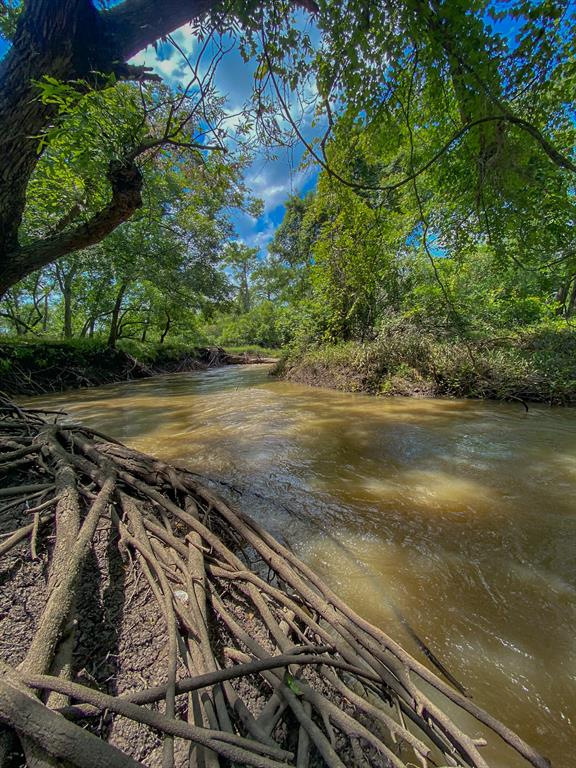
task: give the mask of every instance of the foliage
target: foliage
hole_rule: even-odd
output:
[[[245,355],[249,357],[255,357],[278,358],[280,351],[278,348],[269,348],[254,344],[248,344],[244,345],[227,345],[224,350],[231,355]]]
[[[107,333],[111,347],[122,337],[163,340],[168,336],[185,335],[189,343],[200,342],[199,318],[214,306],[227,300],[231,289],[226,275],[220,268],[231,229],[227,213],[230,208],[249,208],[253,205],[242,184],[241,173],[247,158],[233,153],[214,153],[191,160],[190,155],[173,148],[169,152],[159,147],[147,154],[142,166],[144,181],[144,204],[132,218],[91,249],[67,257],[33,274],[8,291],[0,309],[4,330],[40,335],[57,333],[60,328],[65,338]],[[164,87],[144,89],[124,84],[104,91],[89,91],[70,110],[66,107],[66,120],[53,128],[49,144],[29,185],[29,202],[24,223],[25,236],[31,240],[89,219],[106,202],[106,170],[111,158],[121,157],[134,142],[142,141],[147,130],[141,103],[153,104],[166,95]],[[47,82],[43,96],[64,103],[68,91],[60,83]]]
[[[523,328],[510,338],[467,342],[446,338],[440,339],[417,324],[393,321],[383,327],[377,338],[367,343],[347,342],[292,352],[280,367],[280,372],[291,379],[322,386],[330,386],[350,391],[366,391],[381,395],[439,396],[490,398],[515,401],[540,401],[552,404],[576,404],[576,334],[572,330],[554,325],[542,325]]]
[[[229,269],[235,282],[234,287],[237,292],[237,306],[239,311],[245,313],[249,313],[251,308],[252,300],[251,280],[252,274],[258,263],[258,249],[248,247],[242,243],[234,241],[228,244],[225,254],[225,262]]]
[[[572,169],[546,144],[568,149],[576,143],[575,127],[567,103],[552,82],[561,82],[569,58],[565,25],[575,21],[561,12],[561,4],[539,3],[542,24],[555,36],[557,58],[545,57],[546,43],[529,58],[526,45],[535,17],[525,4],[516,3],[509,13],[490,4],[414,4],[423,15],[410,21],[401,4],[391,9],[380,38],[368,17],[363,32],[353,23],[339,27],[342,46],[356,34],[358,58],[349,60],[346,72],[330,66],[322,71],[335,81],[327,86],[342,108],[323,147],[323,170],[292,243],[305,233],[314,233],[307,241],[309,253],[308,291],[302,300],[289,299],[290,315],[302,321],[292,335],[295,354],[313,382],[309,367],[319,366],[319,379],[355,388],[387,391],[420,390],[442,394],[509,397],[524,394],[546,400],[546,386],[553,388],[550,400],[571,400],[575,376],[565,349],[570,349],[575,334],[565,325],[576,312],[575,209]],[[397,44],[385,79],[375,63],[374,52]],[[526,129],[526,123],[547,114],[546,136]],[[536,360],[531,347],[543,332],[548,353]],[[535,79],[521,91],[516,69],[520,61],[524,77],[529,71]],[[374,80],[360,77],[368,61],[374,61]],[[517,36],[503,32],[513,21]],[[465,25],[466,33],[457,39],[454,32]],[[488,19],[491,9],[497,17],[492,27]]]
[[[109,344],[177,341],[305,350],[324,345],[331,349],[380,349],[395,378],[412,370],[430,382],[430,365],[416,355],[417,336],[446,378],[439,391],[488,393],[485,371],[497,370],[498,382],[513,380],[536,337],[534,356],[543,376],[567,383],[563,325],[576,314],[576,214],[571,153],[576,137],[571,104],[576,82],[573,37],[575,16],[563,0],[422,2],[415,0],[400,3],[321,0],[314,30],[296,24],[291,2],[212,4],[210,13],[194,21],[194,32],[205,47],[237,39],[244,59],[257,58],[253,109],[241,112],[238,151],[225,142],[227,107],[208,74],[205,84],[192,77],[190,90],[153,83],[127,84],[113,72],[93,73],[95,80],[42,77],[35,86],[54,117],[38,137],[41,157],[30,180],[20,238],[24,246],[89,223],[107,205],[113,164],[137,161],[143,184],[143,205],[101,242],[31,274],[8,291],[0,309],[0,330],[23,337],[60,334],[67,338],[106,336]],[[248,197],[242,179],[249,137],[271,144],[303,139],[290,107],[298,102],[329,129],[308,151],[321,168],[314,193],[286,200],[284,218],[264,255],[236,239],[226,212],[235,206],[258,214],[259,204]],[[498,338],[522,349],[503,353]],[[541,337],[526,328],[552,329]],[[387,372],[373,374],[381,387]],[[208,69],[221,61],[218,52]]]
[[[222,315],[204,328],[209,340],[214,343],[226,347],[253,345],[277,349],[285,343],[286,339],[281,323],[281,316],[272,302],[266,300],[261,302],[247,313]]]
[[[157,373],[201,369],[214,363],[214,350],[192,343],[145,343],[132,339],[121,339],[114,350],[109,347],[106,337],[94,338],[56,339],[44,337],[40,340],[26,339],[19,337],[3,337],[0,341],[0,370],[3,391],[12,394],[37,394],[65,389],[99,385],[123,380],[147,377]]]
[[[0,35],[7,39],[11,39],[15,33],[18,17],[22,9],[22,0],[0,0]]]

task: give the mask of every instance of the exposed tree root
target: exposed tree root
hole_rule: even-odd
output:
[[[44,578],[30,581],[27,590],[46,590],[27,646],[2,655],[13,663],[0,662],[0,726],[17,736],[30,764],[90,766],[156,765],[201,768],[228,765],[262,768],[325,766],[388,766],[392,768],[447,766],[488,767],[482,751],[483,740],[466,732],[443,709],[446,698],[484,726],[484,735],[502,739],[536,768],[547,768],[548,762],[504,726],[415,659],[388,636],[355,614],[305,565],[252,520],[234,510],[188,472],[128,449],[92,430],[46,414],[21,410],[5,401],[0,410],[0,475],[6,480],[0,510],[5,536],[0,541],[0,571],[5,587],[20,569],[40,568]],[[153,630],[162,647],[157,666],[142,670],[141,683],[119,693],[114,648],[105,649],[105,673],[88,674],[80,652],[71,653],[83,631],[87,597],[100,586],[86,583],[90,560],[104,553],[110,561],[122,562],[115,582],[107,585],[108,600],[121,581],[131,587],[122,593],[122,615],[126,621],[137,594],[145,594],[150,614],[159,617]],[[125,718],[156,739],[156,748],[147,751],[117,747],[114,725]],[[107,547],[101,545],[98,531],[108,532]]]

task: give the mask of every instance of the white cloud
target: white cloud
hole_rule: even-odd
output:
[[[251,247],[259,248],[260,252],[264,252],[269,243],[274,237],[277,227],[272,221],[268,220],[266,227],[264,230],[252,234],[244,238],[244,242]]]
[[[260,157],[256,159],[248,173],[246,180],[247,185],[255,196],[263,200],[265,214],[271,212],[284,202],[288,196],[299,193],[314,173],[313,169],[303,169],[294,168],[294,159],[284,153],[284,156],[280,155],[273,161]]]
[[[264,205],[264,215],[258,219],[239,212],[233,214],[232,218],[240,239],[263,252],[272,238],[281,218],[283,204],[290,195],[300,193],[302,189],[316,174],[317,169],[309,167],[303,170],[299,167],[306,148],[299,142],[291,149],[283,148],[275,150],[276,156],[272,158],[270,150],[258,149],[251,165],[246,172],[246,184],[253,196],[262,200]],[[218,90],[227,97],[226,113],[230,115],[226,128],[233,134],[242,120],[234,116],[250,99],[254,82],[255,63],[243,61],[238,49],[234,48],[219,63],[215,79]],[[150,66],[170,85],[186,85],[190,78],[190,70],[179,51],[163,45],[156,52],[152,46],[140,53],[133,59],[133,63]],[[289,97],[289,102],[293,118],[299,122],[299,128],[308,143],[325,130],[325,122],[321,121],[313,128],[313,113],[301,114],[301,108],[295,97]],[[181,50],[193,61],[200,51],[188,25],[174,32],[173,36]],[[309,84],[304,95],[308,98],[315,96],[315,84]],[[279,119],[282,129],[290,129],[290,122],[285,119]],[[211,54],[208,50],[204,59],[207,64],[210,60]],[[250,138],[256,139],[255,131]]]

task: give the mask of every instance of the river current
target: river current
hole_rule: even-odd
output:
[[[553,761],[554,768],[576,768],[576,410],[532,406],[527,414],[522,405],[459,400],[384,399],[318,389],[270,379],[267,366],[236,366],[197,373],[178,374],[33,399],[35,404],[65,409],[76,418],[138,449],[183,464],[216,481],[216,487],[264,525],[324,577],[355,610],[380,627],[425,661],[402,621],[403,617],[480,705],[488,709]],[[492,739],[485,749],[486,760],[496,768],[514,768],[524,764]]]

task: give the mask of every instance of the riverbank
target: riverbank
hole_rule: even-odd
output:
[[[158,374],[202,370],[223,365],[273,362],[277,361],[256,350],[229,352],[219,347],[191,347],[129,343],[120,342],[117,348],[111,349],[102,341],[29,341],[9,341],[0,342],[0,391],[8,395],[34,395],[150,377]]]
[[[292,352],[279,362],[272,374],[290,381],[352,392],[364,392],[382,396],[453,397],[541,402],[553,405],[576,405],[576,333],[570,328],[540,328],[511,334],[505,337],[477,339],[462,341],[439,339],[431,332],[407,324],[385,328],[377,339],[368,343],[348,342]]]

